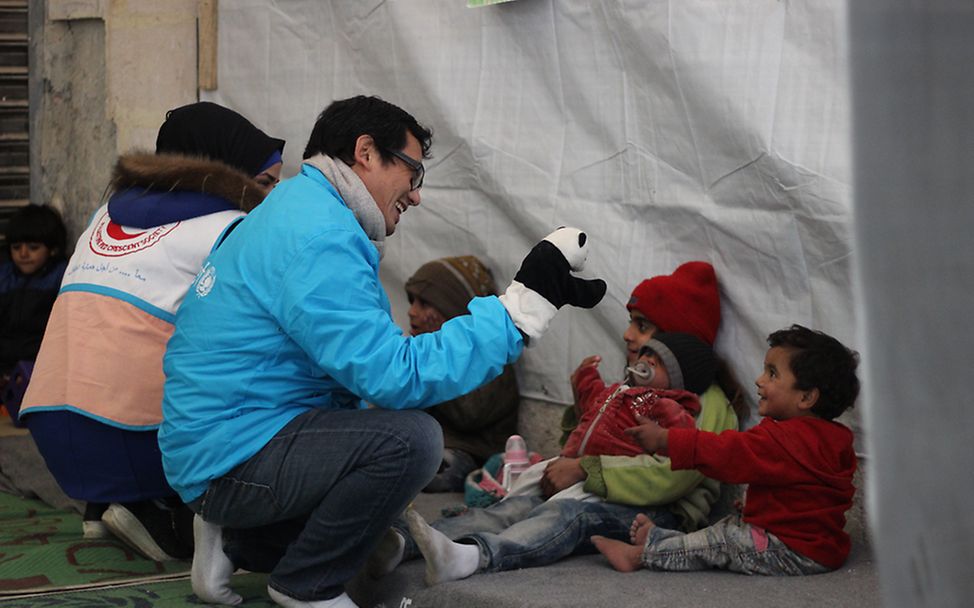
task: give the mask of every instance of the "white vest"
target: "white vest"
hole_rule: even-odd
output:
[[[237,211],[224,211],[144,230],[121,226],[110,221],[105,205],[81,236],[66,270],[62,286],[51,315],[20,412],[70,410],[121,428],[140,430],[156,429],[162,418],[161,407],[164,380],[162,365],[167,342],[172,335],[175,313],[209,253],[228,225],[244,213]]]
[[[97,211],[92,222],[81,236],[63,277],[61,292],[90,291],[119,298],[171,323],[188,287],[199,271],[204,260],[228,224],[236,218],[245,215],[240,211],[225,211],[147,229],[139,229],[121,226],[111,221],[106,204]]]

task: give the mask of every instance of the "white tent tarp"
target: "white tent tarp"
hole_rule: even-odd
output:
[[[822,0],[704,0],[652,1],[524,0],[470,10],[464,0],[331,1],[311,0],[238,0],[219,4],[219,89],[205,97],[237,109],[271,134],[287,138],[285,175],[295,173],[315,116],[333,99],[372,93],[403,107],[434,130],[433,160],[428,161],[421,206],[406,213],[386,248],[382,276],[400,322],[404,319],[403,281],[424,262],[436,257],[472,253],[482,257],[494,270],[502,290],[531,246],[557,225],[576,225],[594,239],[586,275],[604,277],[610,287],[605,301],[593,310],[561,313],[542,341],[527,351],[518,366],[524,395],[562,403],[571,400],[567,377],[584,355],[602,354],[610,377],[623,365],[620,336],[626,321],[625,303],[633,286],[645,277],[669,272],[685,260],[702,259],[715,265],[722,289],[723,321],[717,345],[749,393],[760,370],[768,332],[796,322],[822,329],[856,349],[851,284],[851,184],[845,2]]]

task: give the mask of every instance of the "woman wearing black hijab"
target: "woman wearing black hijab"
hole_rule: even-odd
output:
[[[137,153],[120,156],[114,171],[111,195],[80,237],[66,271],[20,411],[52,473],[68,497],[87,502],[84,527],[85,537],[101,537],[108,530],[156,562],[192,556],[192,514],[178,499],[164,477],[156,436],[161,417],[163,379],[162,360],[177,308],[192,286],[190,297],[204,297],[211,277],[201,272],[204,260],[246,213],[260,203],[279,178],[284,141],[269,137],[238,113],[208,101],[171,109],[159,131],[155,153]]]
[[[239,114],[211,102],[199,102],[168,111],[164,124],[159,129],[156,144],[156,154],[178,154],[217,159],[251,176],[269,190],[279,180],[281,164],[281,152],[285,142],[279,139],[270,138]]]

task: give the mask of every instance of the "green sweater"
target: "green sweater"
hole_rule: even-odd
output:
[[[581,458],[581,465],[588,475],[583,489],[614,503],[652,507],[668,506],[681,519],[681,530],[692,531],[707,525],[711,507],[719,497],[720,483],[693,470],[671,471],[669,457],[645,454],[637,456],[585,456]],[[697,419],[697,427],[701,430],[719,433],[725,430],[738,428],[738,419],[722,390],[713,384],[701,397],[701,412]],[[567,413],[563,423],[570,423],[571,415]]]

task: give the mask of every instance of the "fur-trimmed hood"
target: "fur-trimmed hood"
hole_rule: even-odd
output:
[[[253,178],[219,161],[171,154],[156,154],[140,152],[122,155],[114,168],[109,212],[115,222],[124,225],[146,228],[226,210],[240,210],[248,212],[261,203],[265,195]]]

